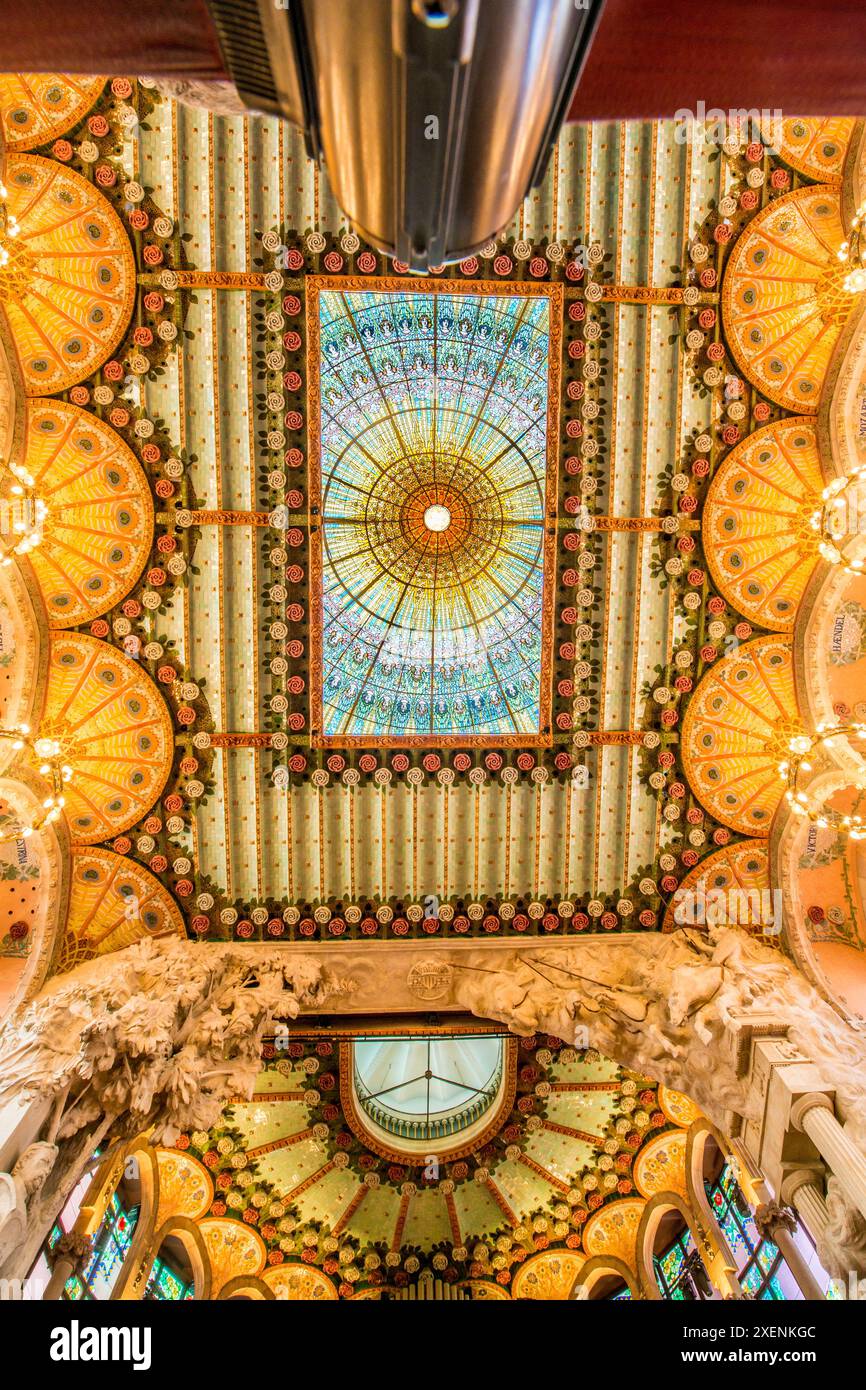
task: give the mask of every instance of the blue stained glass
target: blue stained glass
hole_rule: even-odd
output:
[[[539,735],[547,711],[541,683],[547,472],[548,361],[550,349],[550,304],[547,296],[413,292],[341,292],[329,289],[319,292],[322,599],[321,624],[322,734],[328,739],[436,739],[449,736]]]
[[[707,1186],[707,1192],[720,1227],[737,1262],[741,1286],[762,1301],[783,1301],[785,1296],[775,1271],[783,1264],[778,1249],[772,1241],[762,1239],[755,1224],[753,1216],[743,1198],[731,1168],[726,1164],[715,1183]]]
[[[107,1212],[93,1245],[93,1250],[83,1270],[83,1278],[91,1297],[97,1300],[109,1300],[132,1239],[139,1210],[125,1211],[115,1191],[112,1196]]]

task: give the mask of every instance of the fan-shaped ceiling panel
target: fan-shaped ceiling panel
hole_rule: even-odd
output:
[[[170,714],[152,679],[134,662],[107,644],[81,633],[58,633],[52,638],[45,712],[39,732],[60,741],[64,759],[72,767],[72,777],[66,788],[66,811],[73,842],[91,844],[130,829],[155,802],[165,785],[173,760],[173,738]]]
[[[855,123],[854,117],[789,117],[780,121],[762,122],[762,135],[776,148],[783,159],[796,171],[814,180],[827,183],[841,182],[843,165]]]
[[[746,835],[768,836],[772,817],[782,797],[785,785],[778,771],[779,763],[789,756],[788,743],[793,734],[802,731],[795,698],[791,641],[781,636],[770,636],[749,641],[735,654],[717,663],[703,676],[689,704],[682,727],[682,745],[685,770],[693,790],[705,808],[723,824]]]
[[[836,253],[846,237],[841,223],[840,192],[830,186],[802,187],[769,203],[745,228],[730,254],[722,285],[723,321],[729,344],[740,369],[759,390],[786,409],[798,413],[815,413],[831,353],[854,299],[841,286],[846,272]]]
[[[132,247],[118,216],[106,198],[79,174],[53,161],[29,154],[12,154],[6,162],[7,211],[16,218],[20,228],[19,236],[3,238],[10,259],[0,271],[0,296],[6,311],[28,394],[51,394],[65,390],[100,367],[122,340],[132,313],[137,282]]]
[[[153,539],[153,508],[150,487],[133,453],[111,428],[96,417],[63,401],[33,400],[28,403],[26,465],[48,510],[42,543],[30,555],[53,627],[75,626],[107,611],[128,594],[147,561]]]
[[[782,631],[792,630],[796,612],[816,560],[816,542],[808,516],[819,506],[823,483],[814,424],[803,418],[779,420],[751,434],[729,454],[715,475],[705,502],[702,530],[705,555],[720,592],[740,612],[759,625]]]
[[[7,148],[14,151],[27,151],[46,144],[76,125],[95,103],[105,84],[105,78],[51,73],[32,73],[20,74],[0,73],[0,118]]]
[[[101,847],[73,849],[72,870],[65,940],[59,969],[69,969],[82,961],[120,949],[138,940],[169,934],[185,936],[184,918],[172,897],[153,875],[134,861]]]
[[[714,913],[719,906],[719,915],[713,919],[728,925],[751,925],[753,916],[757,920],[760,916],[764,900],[762,896],[769,888],[769,875],[767,845],[763,839],[748,839],[725,847],[708,855],[683,878],[666,912],[663,928],[666,932],[674,930],[678,922],[705,922],[708,916],[706,900],[698,916],[694,899],[699,890],[702,894],[724,894],[724,912],[717,895],[712,901]],[[730,899],[731,892],[744,896]],[[749,920],[740,922],[741,915]]]

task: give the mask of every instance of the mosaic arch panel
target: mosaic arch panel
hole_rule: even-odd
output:
[[[199,1221],[204,1217],[213,1200],[214,1193],[213,1184],[205,1167],[191,1156],[172,1151],[158,1150],[157,1155],[159,1174],[159,1206],[154,1226],[155,1231],[159,1231],[163,1223],[171,1217],[185,1217],[192,1221]]]
[[[584,1229],[584,1246],[587,1256],[616,1256],[630,1267],[634,1269],[636,1236],[644,1208],[644,1201],[633,1199],[614,1202],[602,1208],[591,1216]]]
[[[762,121],[762,134],[770,143],[774,143],[782,159],[793,169],[811,179],[825,183],[841,183],[843,166],[855,123],[854,117],[788,117],[781,121],[781,139],[777,123]]]
[[[47,143],[76,125],[95,103],[105,84],[105,78],[50,73],[0,74],[0,118],[7,149],[19,152],[30,150]]]
[[[540,1253],[530,1258],[518,1271],[514,1278],[512,1288],[512,1299],[527,1298],[545,1301],[568,1299],[585,1259],[582,1253],[559,1250]]]
[[[34,478],[37,491],[48,507],[43,543],[29,555],[44,598],[52,627],[68,627],[83,623],[109,610],[129,592],[147,561],[153,537],[153,505],[149,485],[135,456],[115,432],[98,418],[61,400],[30,400],[27,406],[26,466]]]
[[[747,437],[725,458],[709,489],[703,513],[702,534],[708,564],[721,593],[739,612],[761,626],[780,631],[792,631],[796,612],[812,572],[816,556],[815,535],[808,523],[810,514],[819,506],[823,484],[814,425],[808,418],[778,420]]]
[[[319,463],[313,467],[312,510],[321,509],[321,527],[314,532],[313,573],[321,595],[314,630],[314,733],[325,744],[541,743],[550,741],[550,654],[553,610],[552,577],[556,475],[548,454],[556,447],[561,288],[517,285],[508,295],[486,285],[388,280],[376,289],[308,281],[308,329],[313,358],[320,363],[310,428]]]
[[[684,769],[694,792],[706,810],[726,826],[747,835],[768,836],[772,817],[783,795],[784,783],[777,770],[779,762],[786,756],[789,738],[801,729],[794,687],[791,639],[773,635],[745,643],[737,653],[717,663],[702,678],[688,706],[682,729]]]
[[[211,1297],[215,1298],[223,1286],[230,1279],[241,1275],[258,1276],[263,1270],[265,1263],[265,1246],[258,1232],[238,1221],[227,1218],[210,1217],[200,1221],[200,1228],[208,1253],[212,1274]]]
[[[301,1265],[282,1265],[268,1268],[262,1273],[261,1278],[273,1291],[277,1299],[288,1301],[335,1301],[338,1297],[337,1290],[333,1282],[329,1277],[318,1270]]]
[[[122,948],[138,940],[171,932],[185,938],[184,918],[172,897],[151,873],[135,862],[102,847],[73,849],[70,897],[65,938],[58,970],[70,969],[81,962]]]
[[[678,904],[686,901],[688,895],[699,888],[704,892],[733,890],[762,893],[769,888],[768,854],[766,841],[762,839],[749,839],[727,846],[707,856],[683,878],[665,914],[663,931],[673,931],[676,924],[675,914]],[[672,1115],[676,1123],[684,1123]]]
[[[748,224],[731,251],[722,286],[722,313],[726,335],[737,365],[751,382],[770,399],[794,413],[815,413],[830,357],[853,300],[841,287],[845,271],[836,254],[845,237],[841,219],[840,192],[830,186],[802,187],[774,200]]]
[[[11,258],[0,274],[0,298],[7,313],[28,395],[47,395],[67,389],[100,367],[121,341],[132,314],[136,285],[135,264],[131,244],[117,214],[101,193],[77,173],[53,161],[29,154],[12,154],[6,162],[7,210],[16,217],[21,229],[19,237],[4,239]]]
[[[40,732],[59,740],[74,774],[66,789],[66,813],[73,843],[88,844],[106,839],[132,827],[155,802],[165,784],[173,759],[173,737],[170,713],[152,680],[134,661],[94,637],[78,633],[61,633],[52,638],[45,709]]]
[[[649,1199],[661,1192],[674,1191],[688,1201],[685,1168],[686,1134],[682,1129],[663,1133],[644,1147],[636,1159],[634,1167],[634,1181],[641,1194]]]
[[[658,1091],[658,1101],[665,1116],[673,1123],[686,1129],[697,1119],[701,1117],[701,1112],[698,1106],[685,1094],[660,1085]]]

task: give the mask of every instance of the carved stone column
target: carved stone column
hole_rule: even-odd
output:
[[[802,1224],[809,1234],[819,1253],[827,1237],[829,1215],[823,1192],[819,1184],[819,1175],[813,1170],[802,1168],[787,1174],[783,1182],[780,1194],[783,1203],[793,1206]]]
[[[43,1300],[61,1300],[67,1280],[74,1274],[79,1273],[91,1250],[91,1242],[88,1237],[76,1232],[69,1232],[60,1236],[52,1252],[53,1268],[52,1275],[43,1295]]]
[[[854,1206],[866,1217],[866,1159],[850,1140],[836,1118],[832,1101],[826,1094],[812,1092],[797,1099],[791,1109],[791,1120],[794,1128],[806,1134],[812,1141]]]
[[[762,1238],[772,1241],[776,1245],[783,1257],[805,1299],[809,1301],[824,1301],[824,1293],[792,1238],[796,1225],[796,1216],[789,1208],[771,1200],[758,1206],[754,1215],[755,1225]]]

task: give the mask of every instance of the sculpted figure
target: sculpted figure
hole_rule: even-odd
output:
[[[46,1142],[35,1142],[25,1149],[13,1167],[11,1174],[0,1174],[0,1270],[12,1252],[22,1243],[26,1233],[28,1206],[41,1190],[53,1168],[58,1154],[58,1145]]]

